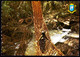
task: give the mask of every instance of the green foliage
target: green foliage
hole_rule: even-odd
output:
[[[2,24],[4,25],[8,22],[12,21],[13,19],[17,21],[21,18],[27,18],[28,16],[32,16],[32,12],[31,5],[30,1],[3,1],[2,4]]]

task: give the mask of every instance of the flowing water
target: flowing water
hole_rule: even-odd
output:
[[[69,31],[64,32],[61,30],[52,30],[50,31],[49,32],[50,38],[52,43],[55,44],[59,42],[64,42],[68,40],[69,39],[63,39],[64,36],[68,35]],[[35,38],[34,38],[28,43],[28,47],[26,48],[25,55],[27,56],[30,55],[28,56],[32,55],[36,55],[36,49],[35,42]]]
[[[79,34],[76,34],[76,33],[69,33],[69,31],[64,32],[64,31],[61,30],[51,30],[49,31],[50,39],[51,39],[51,41],[53,44],[56,44],[60,42],[65,44],[68,43],[68,42],[64,42],[67,41],[70,38],[64,39],[65,36],[71,36],[71,37],[74,37],[74,39],[76,38],[79,39]],[[27,44],[26,50],[24,50],[25,51],[25,56],[31,56],[31,55],[36,55],[36,46],[35,43],[37,42],[35,41],[34,35],[33,38],[29,41],[29,43]],[[16,55],[17,52],[17,49],[19,49],[20,43],[17,43],[16,42],[14,43],[14,50],[13,53],[11,53],[12,55]],[[76,42],[77,40],[73,40],[69,42],[69,44],[67,45],[72,46],[74,41]],[[76,47],[76,48],[79,48],[77,47],[78,45],[76,44],[77,46],[74,47],[74,48]],[[11,47],[10,49],[12,49],[13,50]],[[12,46],[13,44],[11,44]],[[6,54],[7,55],[7,53]],[[53,55],[53,56],[55,56]],[[69,33],[69,34],[68,33]],[[3,43],[3,42],[2,42]],[[62,45],[62,44],[61,44]],[[66,47],[67,48],[67,47]]]

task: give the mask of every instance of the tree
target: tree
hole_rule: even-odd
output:
[[[40,1],[32,1],[33,17],[34,21],[35,34],[36,38],[35,36],[36,40],[36,45],[37,55],[54,55],[54,52],[58,51],[57,52],[56,56],[57,55],[61,55],[60,56],[64,55],[61,51],[56,48],[54,44],[52,44],[50,38],[48,30],[46,25],[44,21],[43,20],[42,14],[41,3]],[[54,50],[54,49],[55,49],[56,50]]]

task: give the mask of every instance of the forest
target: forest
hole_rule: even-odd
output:
[[[77,1],[2,1],[1,12],[1,38],[2,36],[1,41],[1,55],[4,56],[79,56],[79,2]],[[75,8],[76,12],[72,13],[68,12],[69,9],[69,5],[72,3],[77,6],[73,8]]]

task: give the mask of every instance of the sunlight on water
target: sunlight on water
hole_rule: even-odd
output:
[[[51,36],[50,37],[52,43],[55,44],[60,41],[63,42],[67,40],[63,39],[62,38],[68,34],[70,30],[67,31],[67,29],[65,32],[61,31],[63,32],[58,34],[57,32],[55,35]],[[58,32],[59,32],[59,31],[58,30]],[[53,33],[54,33],[54,32],[53,31]]]

